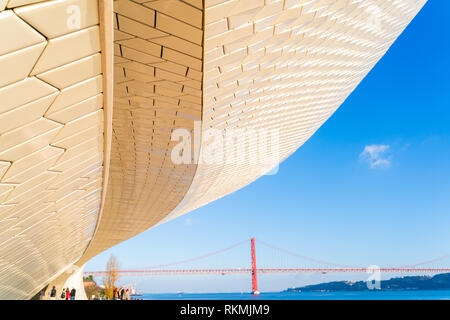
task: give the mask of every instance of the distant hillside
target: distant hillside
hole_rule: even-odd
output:
[[[435,290],[450,289],[450,273],[446,273],[444,274],[439,274],[432,277],[426,276],[410,276],[399,278],[394,278],[387,280],[381,280],[381,289],[390,291],[399,290]],[[352,282],[348,281],[337,281],[333,282],[324,283],[295,288],[290,288],[284,292],[317,292],[346,291],[369,291],[369,290],[365,281]]]

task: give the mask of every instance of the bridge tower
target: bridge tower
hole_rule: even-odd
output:
[[[252,294],[257,295],[259,294],[257,283],[257,272],[256,263],[255,244],[255,238],[251,238],[251,250],[252,270]]]

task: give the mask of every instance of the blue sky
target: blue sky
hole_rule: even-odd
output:
[[[278,174],[271,176],[265,176],[248,186],[182,217],[141,234],[97,256],[87,264],[86,270],[103,270],[111,252],[117,256],[123,268],[138,268],[187,259],[220,249],[253,236],[272,244],[306,256],[346,265],[367,265],[395,266],[412,264],[450,253],[450,178],[450,42],[447,34],[450,29],[450,1],[430,0],[387,53],[331,118],[318,130],[314,136],[281,165]],[[147,292],[222,292],[250,290],[250,278],[245,276],[225,276],[122,279],[123,283],[137,281],[137,287]],[[261,291],[276,291],[295,286],[339,279],[364,279],[366,275],[266,275],[259,278]],[[182,267],[250,266],[249,243],[222,255],[206,259]],[[279,256],[257,244],[257,257],[259,266],[320,266],[293,258]],[[450,258],[440,264],[450,266]]]

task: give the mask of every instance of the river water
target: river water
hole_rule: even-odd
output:
[[[351,292],[312,292],[290,293],[262,293],[258,296],[254,296],[248,293],[188,293],[146,294],[136,298],[141,298],[145,300],[255,300],[330,300],[450,300],[450,290],[435,290],[431,291],[373,291]]]

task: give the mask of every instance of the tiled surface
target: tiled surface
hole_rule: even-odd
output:
[[[53,39],[80,29],[85,29],[99,24],[98,5],[97,1],[87,0],[67,0],[63,1],[45,1],[39,4],[26,6],[15,9],[16,14],[27,23],[37,30],[48,39]],[[80,17],[79,21],[70,18],[75,18],[79,11]]]
[[[195,119],[201,120],[202,30],[202,10],[183,1],[140,1],[118,0],[114,2],[115,22],[115,79],[112,150],[110,175],[104,212],[97,232],[83,260],[84,261],[104,250],[137,234],[144,231],[154,225],[173,210],[183,198],[191,183],[196,165],[174,165],[171,160],[171,151],[176,142],[171,140],[171,130],[181,127],[192,131]]]
[[[10,10],[0,12],[0,36],[2,40],[2,44],[0,54],[1,55],[8,53],[31,46],[32,45],[44,42],[45,38],[38,32],[18,17],[14,12]]]
[[[9,298],[22,299],[30,297],[47,284],[50,279],[79,259],[85,250],[92,236],[96,224],[102,186],[103,146],[103,95],[98,25],[97,0],[37,1],[0,1],[0,47],[0,289],[0,299]],[[82,13],[86,12],[79,29],[68,29],[66,8],[71,5],[79,5]]]
[[[427,0],[403,1],[371,0],[205,0],[205,21],[203,99],[203,137],[209,128],[218,129],[224,134],[234,129],[253,130],[276,130],[279,134],[279,149],[275,156],[278,162],[282,162],[306,141],[336,110],[383,55],[424,4]],[[233,164],[199,164],[192,185],[183,201],[163,222],[175,218],[243,187],[262,175],[264,165],[246,161]],[[257,154],[257,144],[249,145],[249,155]],[[270,139],[264,139],[261,145],[265,147],[270,146]],[[202,141],[202,148],[207,147],[207,141]],[[227,147],[225,154],[233,152]],[[232,148],[241,146],[239,141]]]
[[[234,129],[253,130],[279,130],[279,147],[275,162],[283,161],[306,141],[336,110],[381,57],[426,1],[395,2],[384,0],[214,0],[198,1],[168,0],[145,1],[115,0],[115,78],[114,133],[111,175],[104,214],[99,229],[83,262],[94,255],[155,225],[169,220],[241,188],[263,175],[265,165],[246,162],[229,164],[174,165],[170,159],[170,152],[174,144],[170,139],[171,130],[178,128],[192,129],[193,119],[202,119],[202,136],[206,137],[209,128],[221,130],[223,134]],[[257,146],[251,146],[249,154],[257,153]],[[271,141],[263,139],[261,145],[266,148]],[[207,148],[209,142],[203,139],[201,149]],[[202,27],[201,11],[207,26]]]

